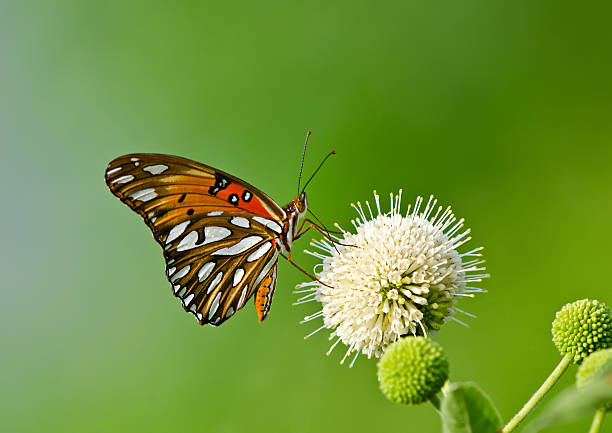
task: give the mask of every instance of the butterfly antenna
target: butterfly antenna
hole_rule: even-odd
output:
[[[299,173],[298,182],[297,194],[299,197],[300,193],[300,185],[303,168],[305,156],[306,149],[308,141],[309,136],[311,135],[311,131],[307,131],[303,152],[301,160],[301,164]]]
[[[318,167],[311,176],[306,183],[302,189],[302,193],[306,188],[307,186],[314,177],[319,170],[327,160],[330,156],[336,154],[336,152],[335,151],[331,151],[331,152],[327,154]]]

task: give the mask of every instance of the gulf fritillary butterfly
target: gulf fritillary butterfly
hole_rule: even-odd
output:
[[[160,154],[137,153],[120,156],[109,163],[105,176],[106,183],[114,195],[143,217],[157,242],[161,245],[166,263],[166,274],[172,286],[174,295],[181,299],[185,311],[192,313],[200,324],[220,325],[242,308],[253,295],[257,314],[260,322],[268,316],[277,280],[277,264],[279,255],[290,254],[291,244],[315,223],[304,229],[305,217],[308,208],[306,194],[304,190],[295,198],[283,208],[264,193],[244,181],[217,169],[182,157]]]

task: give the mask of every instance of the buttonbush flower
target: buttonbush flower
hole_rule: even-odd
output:
[[[605,303],[595,300],[584,299],[567,304],[557,313],[552,325],[553,341],[562,355],[572,354],[574,363],[580,364],[584,358],[596,351],[612,347],[612,311]]]
[[[359,353],[380,358],[386,347],[404,335],[425,336],[436,331],[450,318],[464,324],[454,317],[455,310],[470,315],[454,306],[458,297],[473,297],[475,292],[483,292],[483,288],[472,286],[488,276],[482,273],[481,247],[460,254],[457,249],[470,240],[470,230],[462,230],[465,221],[455,217],[450,207],[443,209],[431,195],[425,206],[422,198],[418,197],[413,208],[409,205],[406,213],[401,213],[401,189],[398,195],[390,197],[390,212],[382,213],[379,195],[374,192],[375,202],[374,213],[369,202],[352,204],[359,217],[352,221],[355,232],[346,231],[336,224],[339,236],[331,235],[333,242],[327,239],[311,242],[320,252],[305,251],[323,261],[313,268],[318,281],[299,284],[296,293],[305,294],[295,304],[313,301],[321,302],[322,310],[305,318],[305,322],[321,317],[324,325],[306,337],[326,328],[332,330],[330,340],[335,338],[328,355],[340,341],[348,347],[341,363],[354,351],[351,367]]]
[[[404,404],[419,404],[428,400],[438,393],[448,378],[449,366],[446,356],[441,346],[428,338],[420,337],[413,338],[403,338],[389,346],[378,363],[378,378],[381,391],[391,401]]]

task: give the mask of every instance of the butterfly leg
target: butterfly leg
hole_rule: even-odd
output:
[[[332,238],[330,233],[341,233],[339,232],[332,232],[328,231],[325,227],[320,226],[313,221],[306,218],[302,224],[301,230],[295,238],[296,239],[303,235],[309,230],[313,228],[323,235],[323,237],[330,241],[338,253],[339,253],[338,249],[337,249],[336,245],[347,246],[355,247],[355,245],[342,243],[337,240]],[[309,224],[306,228],[302,230],[302,228],[307,221]]]
[[[314,228],[318,231],[325,235],[326,238],[335,243],[338,241],[331,239],[330,232],[313,221],[307,218],[302,222],[297,234],[294,238],[294,240],[299,238],[312,228]],[[307,222],[309,226],[304,227]]]
[[[317,278],[311,274],[306,271],[290,259],[291,258],[282,254],[281,254],[288,262],[310,278],[314,281],[318,281],[317,282],[330,288],[334,288],[333,287],[321,281]]]

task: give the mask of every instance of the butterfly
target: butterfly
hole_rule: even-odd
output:
[[[182,157],[160,154],[136,153],[121,156],[111,161],[106,170],[105,180],[112,193],[141,216],[162,248],[166,264],[166,274],[174,293],[182,302],[185,311],[192,313],[201,325],[207,324],[218,326],[231,317],[253,296],[258,319],[261,323],[268,315],[276,286],[278,257],[290,254],[292,243],[314,224],[304,228],[308,206],[305,188],[300,192],[298,182],[298,195],[283,208],[263,192],[244,181],[220,170]]]

